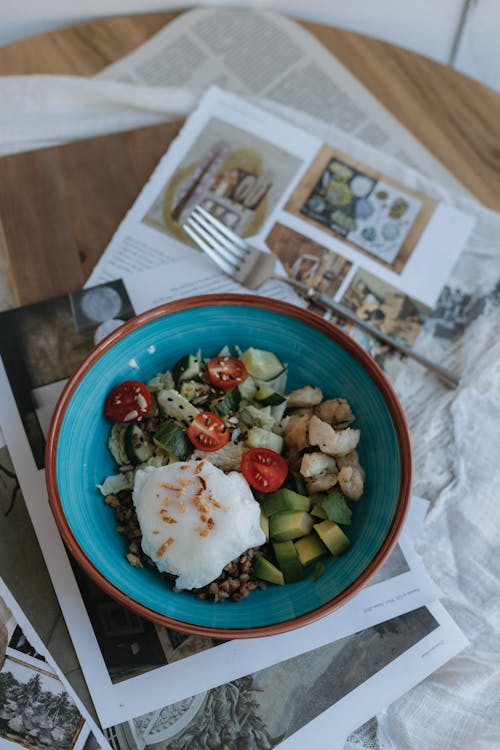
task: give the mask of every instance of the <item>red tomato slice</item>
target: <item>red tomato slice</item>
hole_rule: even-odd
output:
[[[253,488],[261,492],[266,493],[274,492],[282,486],[288,474],[288,466],[286,460],[279,454],[271,449],[263,448],[253,448],[244,453],[241,460],[241,471],[244,477]]]
[[[242,382],[247,378],[248,374],[245,364],[240,360],[234,357],[224,355],[212,358],[207,365],[208,373],[211,383],[217,387],[226,389],[234,387]]]
[[[105,403],[104,412],[105,416],[114,421],[124,423],[140,421],[148,412],[151,406],[152,398],[147,386],[141,382],[129,380],[122,383],[116,387],[109,393]]]
[[[229,441],[230,431],[228,427],[222,419],[213,413],[206,411],[199,414],[195,417],[189,426],[187,432],[188,437],[193,445],[198,449],[205,452],[213,452],[223,447]]]

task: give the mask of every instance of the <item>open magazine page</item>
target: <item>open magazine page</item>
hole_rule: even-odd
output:
[[[270,11],[218,10],[203,10],[189,11],[169,24],[136,50],[107,68],[100,76],[110,79],[166,86],[184,86],[204,90],[208,85],[216,84],[240,95],[254,96],[295,109],[336,127],[428,174],[454,190],[465,190],[447,169],[404,128],[356,78],[306,30],[290,19]]]
[[[462,650],[468,643],[439,602],[427,606],[331,643],[306,654],[286,660],[273,667],[252,672],[228,683],[107,729],[105,733],[115,750],[141,750],[151,743],[158,750],[195,750],[208,747],[233,747],[232,743],[255,750],[270,750],[275,747],[291,750],[301,750],[309,744],[319,750],[341,750],[348,734],[396,699],[402,691],[406,692]]]
[[[6,439],[28,511],[93,700],[102,724],[108,726],[161,707],[162,701],[174,702],[291,657],[392,618],[422,606],[437,597],[436,589],[414,554],[410,540],[404,535],[389,561],[370,586],[343,608],[305,629],[274,637],[222,643],[197,638],[156,626],[119,607],[86,578],[67,556],[48,504],[44,473],[44,445],[51,414],[56,400],[68,376],[98,338],[109,321],[125,320],[147,308],[146,291],[158,296],[162,284],[164,299],[168,297],[168,282],[174,285],[186,275],[190,259],[172,265],[179,273],[161,277],[156,270],[2,314],[2,349],[0,422]],[[9,566],[8,546],[3,564]],[[5,503],[11,504],[10,486]],[[102,501],[96,487],[96,502]]]
[[[109,746],[103,734],[61,672],[4,581],[0,578],[0,748],[27,748],[31,750],[46,748],[53,750],[109,750]]]
[[[212,86],[169,149],[113,237],[86,284],[96,284],[145,267],[173,263],[188,255],[199,264],[201,252],[194,250],[181,226],[195,205],[201,204],[242,236],[251,236],[252,243],[275,253],[283,272],[335,299],[406,346],[414,346],[474,226],[474,218],[423,190],[408,186],[340,148],[331,146],[240,98]],[[398,354],[355,328],[350,333],[393,378],[401,362]],[[188,291],[191,275],[187,274],[184,294]],[[261,293],[272,294],[272,290],[262,286]]]

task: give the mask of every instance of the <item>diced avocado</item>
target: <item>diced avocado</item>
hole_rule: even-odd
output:
[[[177,387],[183,381],[192,379],[200,375],[201,369],[201,356],[197,354],[197,355],[188,354],[181,358],[174,366],[172,370],[172,374]]]
[[[352,545],[349,539],[335,522],[328,520],[323,521],[314,525],[314,529],[320,538],[333,556],[338,556],[347,550]]]
[[[146,437],[142,429],[135,423],[128,424],[124,436],[124,443],[126,452],[130,462],[136,465],[146,462],[154,454],[154,446]]]
[[[286,397],[264,382],[262,383],[257,383],[256,386],[254,398],[264,406],[276,406],[286,401]]]
[[[308,497],[297,493],[290,489],[286,488],[282,488],[270,494],[265,497],[262,503],[263,512],[268,516],[284,511],[309,511],[310,505]]]
[[[260,380],[269,381],[275,378],[285,370],[285,366],[281,361],[274,353],[267,351],[250,347],[239,357],[244,363],[248,372],[252,377]]]
[[[254,426],[249,431],[246,438],[246,444],[252,448],[257,448],[261,447],[270,449],[278,453],[281,453],[283,446],[283,438],[275,433],[256,426]]]
[[[352,512],[346,502],[344,497],[340,491],[333,491],[328,494],[319,504],[326,514],[324,517],[331,521],[345,525],[350,525]]]
[[[189,425],[193,418],[201,412],[175,389],[169,389],[163,390],[158,394],[158,401],[160,408],[165,415],[172,418],[186,427]]]
[[[174,421],[169,420],[162,423],[158,429],[154,434],[154,442],[168,452],[178,459],[183,460],[187,459],[194,449],[184,430],[177,425]]]
[[[271,562],[258,553],[256,553],[254,557],[253,573],[258,578],[279,585],[284,585],[285,581],[283,573]]]
[[[316,561],[326,553],[328,552],[327,548],[316,534],[310,534],[297,540],[294,544],[301,564],[305,567],[312,562]]]
[[[313,525],[313,519],[306,511],[285,511],[273,514],[270,518],[270,524],[269,528],[270,538],[278,542],[286,541],[299,538],[308,534],[312,531]]]
[[[269,520],[262,511],[262,509],[261,508],[260,517],[260,524],[261,528],[265,535],[267,541],[268,539],[269,541]]]
[[[278,565],[282,572],[286,583],[290,583],[298,581],[304,578],[305,573],[299,559],[293,541],[285,541],[283,542],[273,542],[273,549]]]
[[[312,515],[322,519],[327,519],[327,514],[323,507],[320,504],[316,504],[312,506],[311,511],[310,511]]]
[[[241,401],[241,394],[237,386],[236,387],[227,392],[223,397],[215,400],[210,403],[211,410],[219,416],[223,418],[230,416],[236,411]]]
[[[128,426],[128,425],[117,422],[113,424],[108,441],[108,447],[112,456],[118,465],[126,465],[130,463],[130,460],[125,449],[125,432]]]

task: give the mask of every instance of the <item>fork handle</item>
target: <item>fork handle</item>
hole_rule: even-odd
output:
[[[459,379],[451,372],[398,342],[375,327],[361,319],[347,308],[333,301],[313,288],[292,279],[281,277],[276,277],[290,285],[310,301],[325,309],[332,311],[340,318],[347,320],[400,353],[416,361],[434,374],[448,387],[455,388],[459,385]]]

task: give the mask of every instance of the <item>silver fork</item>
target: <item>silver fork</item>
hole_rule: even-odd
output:
[[[447,386],[453,388],[458,387],[459,379],[449,371],[396,341],[375,327],[361,319],[347,308],[335,302],[315,289],[295,280],[275,273],[277,258],[272,254],[253,247],[199,205],[193,209],[182,228],[204,252],[229,276],[250,290],[257,290],[266,280],[273,279],[289,284],[304,297],[322,308],[332,312],[337,316],[355,325],[402,354],[414,360],[433,373]]]

